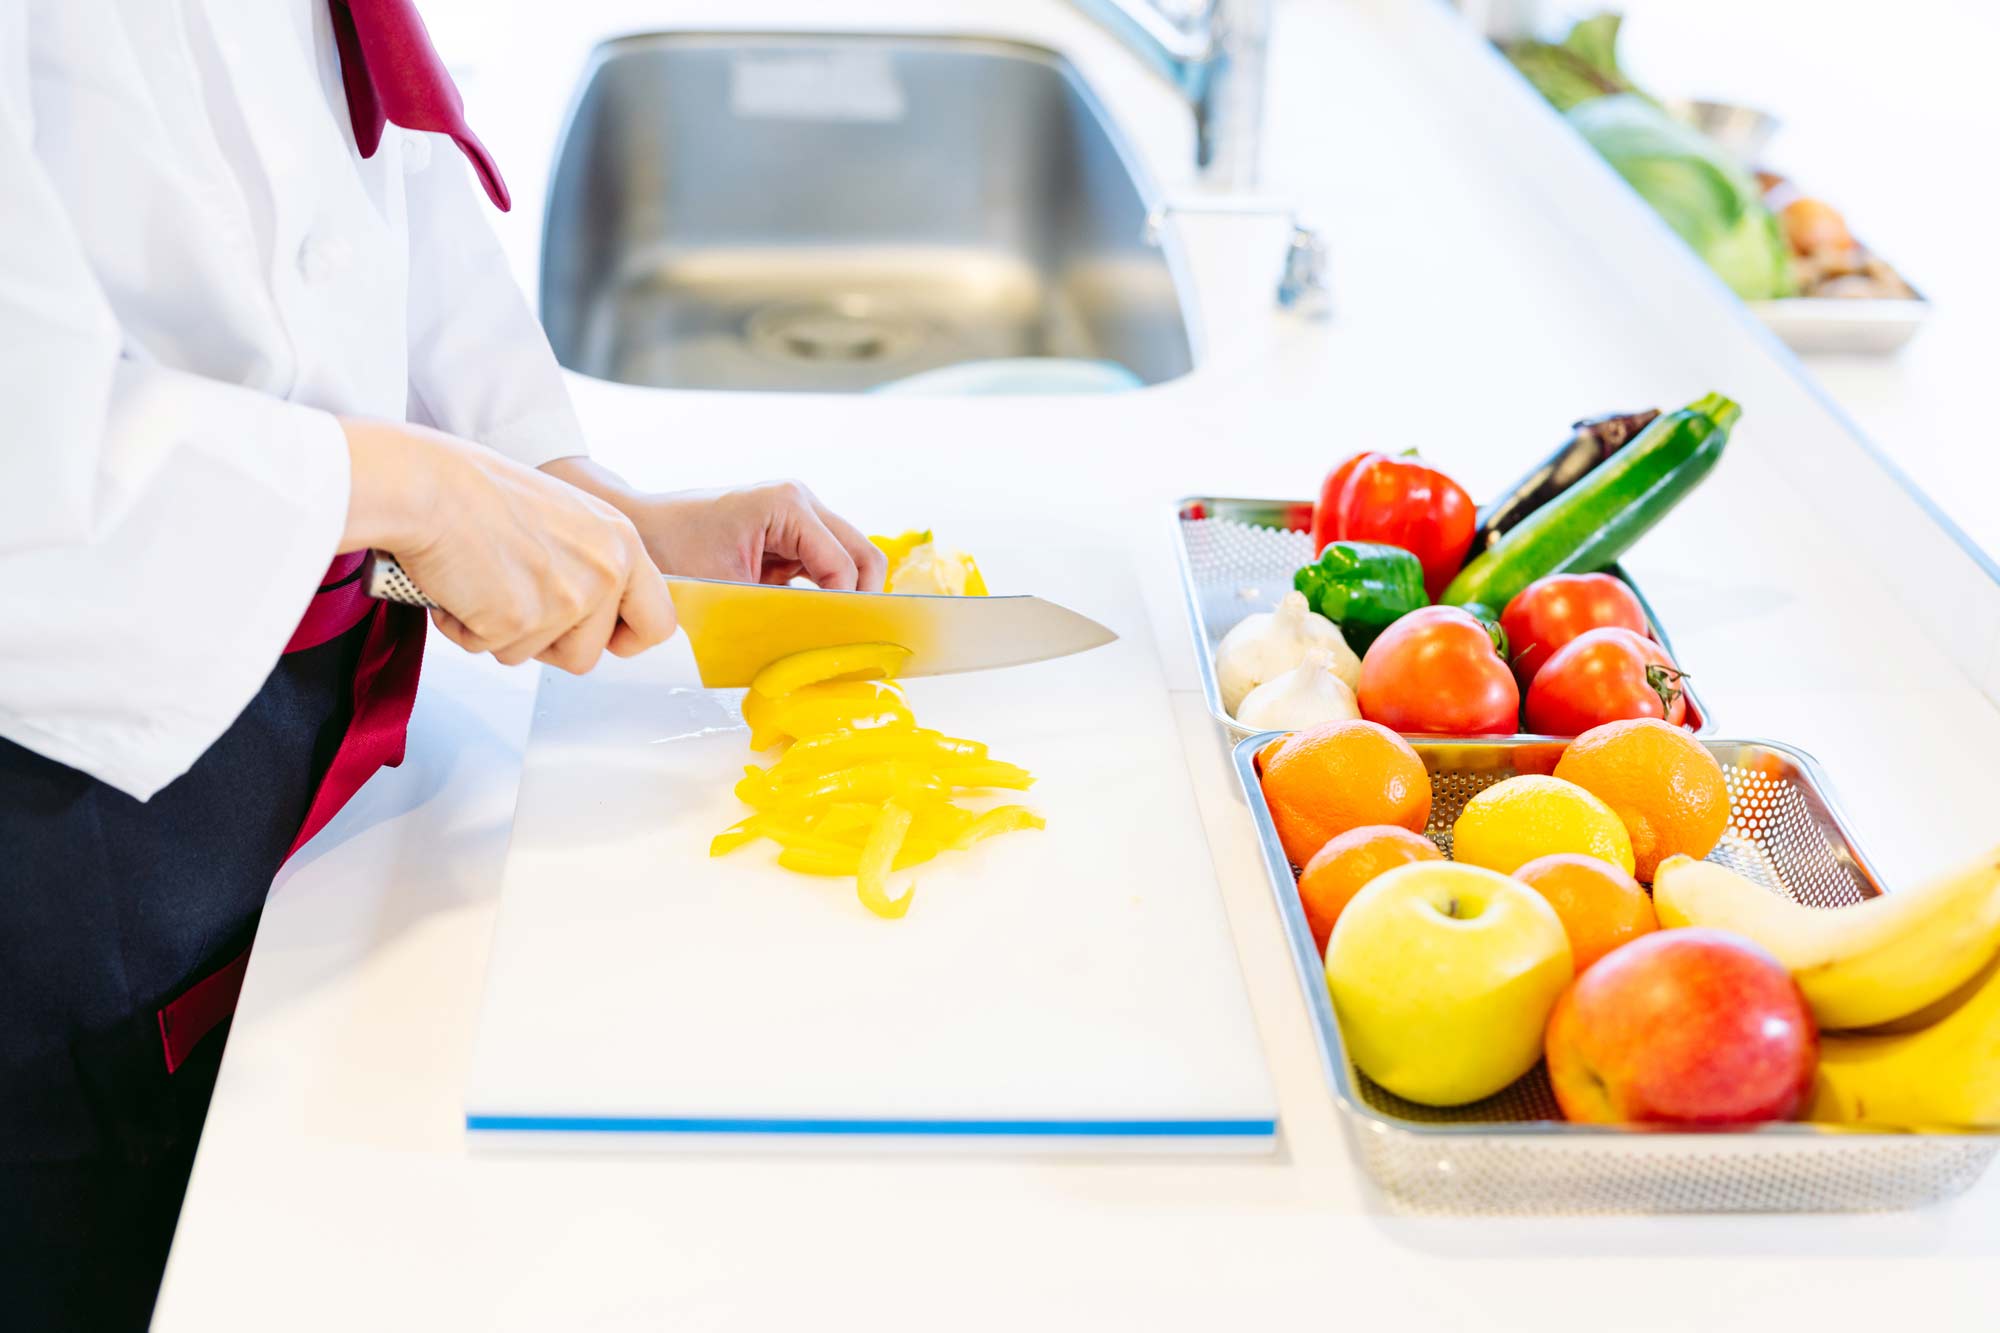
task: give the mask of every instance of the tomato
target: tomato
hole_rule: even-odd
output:
[[[1572,737],[1607,722],[1644,717],[1661,718],[1675,726],[1685,725],[1686,705],[1680,671],[1658,643],[1629,629],[1609,627],[1586,631],[1555,652],[1535,677],[1527,695],[1526,718],[1530,732]]]
[[[1622,627],[1644,635],[1649,631],[1646,615],[1635,593],[1625,583],[1609,574],[1554,574],[1534,581],[1512,599],[1501,614],[1501,623],[1512,649],[1514,673],[1523,691],[1528,689],[1538,670],[1555,652],[1582,633],[1600,627]]]
[[[1516,683],[1484,624],[1457,607],[1433,606],[1412,611],[1394,622],[1373,642],[1363,660],[1358,697],[1363,717],[1399,732],[1441,735],[1508,735],[1517,731],[1520,697]]]
[[[1312,533],[1315,556],[1334,540],[1377,543],[1399,547],[1416,555],[1424,570],[1427,592],[1434,600],[1464,566],[1476,525],[1476,509],[1469,496],[1453,479],[1413,458],[1366,452],[1348,459],[1326,476],[1314,512]]]

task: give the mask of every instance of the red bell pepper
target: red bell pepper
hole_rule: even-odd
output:
[[[1423,567],[1428,595],[1435,599],[1463,567],[1476,527],[1476,505],[1454,480],[1416,459],[1371,452],[1354,455],[1327,475],[1314,511],[1312,534],[1315,554],[1334,541],[1360,541],[1392,545],[1412,552]]]

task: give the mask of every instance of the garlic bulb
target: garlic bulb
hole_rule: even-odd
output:
[[[1336,625],[1311,610],[1304,594],[1295,590],[1287,593],[1274,611],[1248,615],[1226,634],[1215,653],[1215,670],[1225,709],[1233,716],[1252,689],[1297,667],[1312,647],[1323,647],[1332,654],[1332,671],[1351,688],[1359,687],[1360,664]]]
[[[1311,648],[1300,666],[1252,690],[1235,715],[1240,724],[1260,730],[1292,730],[1325,722],[1357,719],[1360,714],[1354,690],[1335,673],[1336,660],[1325,647]]]

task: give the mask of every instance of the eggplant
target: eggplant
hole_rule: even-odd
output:
[[[1634,413],[1610,414],[1574,422],[1569,439],[1494,501],[1479,510],[1470,555],[1475,557],[1492,547],[1509,530],[1582,479],[1661,415],[1657,408]]]

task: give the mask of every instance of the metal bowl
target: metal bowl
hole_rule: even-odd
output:
[[[1703,133],[1747,167],[1754,168],[1761,158],[1763,151],[1782,124],[1778,118],[1760,109],[1731,103],[1696,99],[1672,99],[1663,103],[1669,113]]]

